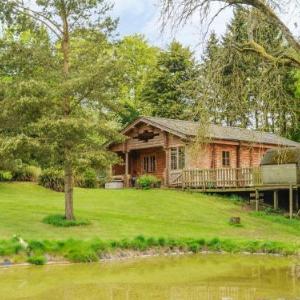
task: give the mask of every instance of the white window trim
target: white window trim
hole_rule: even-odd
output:
[[[175,171],[184,170],[179,168],[179,149],[182,148],[184,149],[184,165],[186,165],[186,147],[184,146],[176,146],[174,147],[170,147],[169,162],[169,167],[171,171]],[[176,161],[177,167],[176,169],[172,169],[172,149],[175,149],[176,147]]]

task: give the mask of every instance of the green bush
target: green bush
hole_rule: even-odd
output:
[[[95,188],[98,186],[97,179],[97,174],[95,170],[91,169],[88,169],[84,171],[82,175],[78,176],[78,177],[76,181],[77,184],[76,185],[83,188]]]
[[[188,250],[194,253],[196,253],[200,251],[200,247],[198,243],[194,242],[188,245]]]
[[[65,216],[61,215],[51,215],[46,217],[42,220],[43,222],[43,223],[52,225],[58,227],[66,227],[79,226],[88,225],[91,223],[87,220],[66,220]]]
[[[40,185],[46,188],[48,188],[58,192],[63,192],[64,190],[64,175],[62,171],[51,168],[43,170],[39,177],[38,181]]]
[[[0,256],[7,256],[17,254],[21,251],[23,250],[23,248],[21,244],[15,239],[10,239],[12,240],[8,240],[0,241]]]
[[[137,186],[140,188],[144,189],[148,189],[152,188],[157,187],[160,185],[160,180],[156,177],[152,175],[141,175],[137,180]]]
[[[47,263],[45,262],[47,262],[45,257],[43,256],[32,256],[28,258],[27,261],[28,263],[36,265],[43,265]]]
[[[37,182],[41,174],[41,170],[39,167],[27,165],[28,166],[23,166],[13,171],[13,180],[16,181],[20,181]]]
[[[96,252],[89,249],[83,250],[85,249],[72,249],[67,255],[67,257],[70,261],[75,262],[85,263],[94,262],[98,261],[99,259]]]
[[[4,182],[11,181],[13,177],[11,172],[9,171],[0,171],[0,182]]]
[[[41,253],[46,250],[46,247],[44,243],[40,241],[32,240],[33,241],[29,241],[28,246],[28,250],[36,253]]]

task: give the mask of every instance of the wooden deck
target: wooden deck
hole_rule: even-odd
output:
[[[257,186],[262,184],[261,173],[259,168],[221,168],[219,169],[187,169],[183,170],[181,174],[172,182],[173,185],[178,186],[185,188],[215,189],[238,188],[250,187]]]
[[[231,168],[209,169],[185,169],[170,183],[174,187],[180,187],[184,189],[191,189],[199,191],[212,192],[249,192],[259,190],[263,191],[282,190],[289,189],[291,185],[289,184],[263,184],[261,170],[258,166],[254,168]],[[298,189],[300,185],[292,185],[292,189]]]

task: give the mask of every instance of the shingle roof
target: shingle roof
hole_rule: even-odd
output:
[[[260,143],[276,145],[282,145],[287,146],[300,147],[300,143],[298,143],[272,133],[253,130],[235,127],[228,127],[217,125],[211,124],[208,128],[208,138],[241,141],[245,141],[255,143]],[[167,131],[169,131],[182,137],[192,137],[197,135],[200,127],[198,122],[191,121],[187,121],[172,119],[156,117],[142,117],[139,121],[145,121],[151,123],[155,126],[162,127]]]

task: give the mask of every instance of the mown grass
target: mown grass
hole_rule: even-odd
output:
[[[0,224],[0,256],[4,261],[7,257],[14,262],[28,262],[39,265],[46,263],[49,258],[65,259],[74,262],[93,262],[119,251],[136,251],[141,252],[149,250],[158,252],[179,251],[187,252],[212,251],[223,251],[231,253],[248,252],[288,254],[298,254],[300,246],[300,220],[291,221],[281,216],[262,212],[256,213],[245,210],[241,204],[241,200],[235,197],[221,197],[217,195],[208,195],[167,190],[124,190],[112,191],[97,189],[92,190],[76,189],[74,202],[76,218],[76,224],[68,224],[62,215],[64,208],[64,195],[29,183],[0,184],[0,209],[1,213]],[[241,217],[241,225],[234,226],[229,223],[231,217]],[[87,226],[69,226],[70,225],[89,225]]]
[[[100,189],[75,189],[74,196],[75,215],[77,220],[87,220],[91,224],[87,226],[59,227],[43,223],[43,219],[48,216],[64,214],[64,195],[30,183],[1,183],[0,188],[0,239],[9,239],[16,234],[26,240],[62,240],[75,239],[90,240],[98,237],[104,240],[113,240],[132,239],[139,235],[158,237],[163,236],[177,239],[202,237],[207,240],[217,236],[223,239],[241,240],[250,238],[255,240],[291,242],[300,243],[300,224],[298,220],[291,223],[287,220],[280,222],[273,218],[261,217],[253,215],[236,203],[236,199],[204,194],[159,189],[151,190],[116,190],[112,191]],[[241,227],[229,225],[230,217],[241,217]]]
[[[117,241],[104,241],[99,239],[87,240],[77,240],[71,239],[63,241],[47,240],[42,241],[34,240],[29,241],[26,247],[22,245],[14,238],[10,240],[0,241],[0,256],[10,256],[14,262],[14,256],[19,262],[21,257],[26,261],[32,264],[41,265],[47,262],[46,256],[63,258],[72,262],[79,262],[84,263],[95,262],[108,255],[113,255],[118,251],[135,251],[142,253],[150,249],[156,253],[177,251],[197,253],[203,251],[208,251],[234,253],[239,253],[244,252],[289,255],[298,254],[300,246],[271,241],[267,242],[251,240],[245,241],[237,241],[229,239],[221,239],[217,238],[207,239],[194,239],[190,238],[174,239],[146,237],[140,235],[133,239],[124,239]]]

